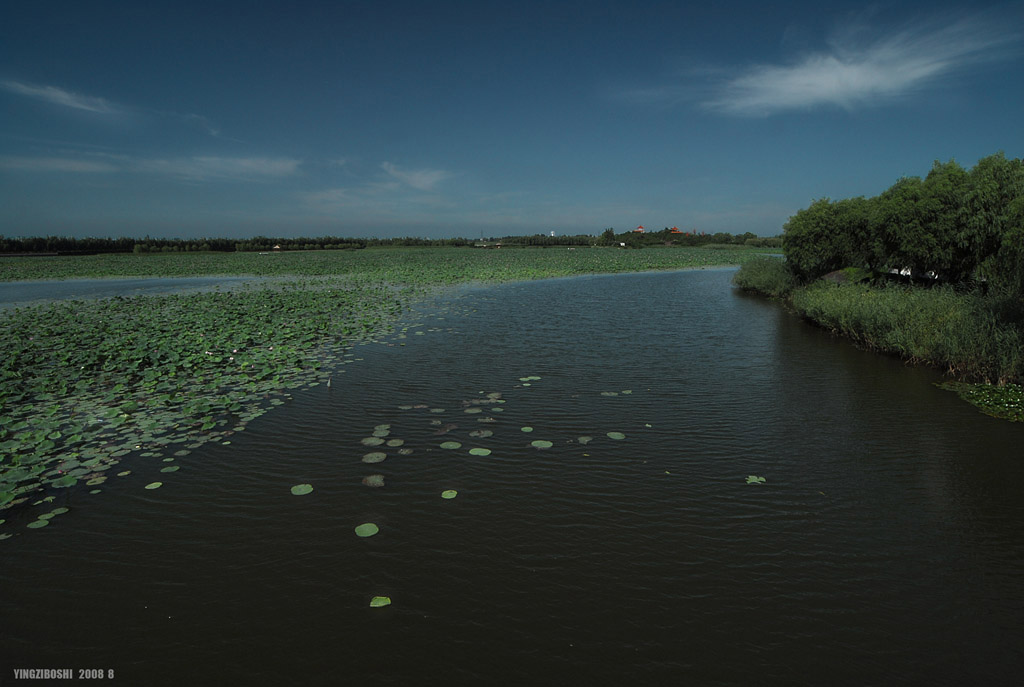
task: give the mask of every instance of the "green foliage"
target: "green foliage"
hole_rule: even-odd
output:
[[[1024,298],[1024,171],[1022,160],[1009,160],[1001,153],[981,159],[969,173],[954,161],[943,163],[936,161],[926,178],[904,177],[874,199],[852,198],[834,202],[825,198],[794,214],[784,228],[783,247],[792,271],[805,283],[842,267],[854,266],[875,270],[909,270],[914,277],[930,273],[946,283],[969,284],[983,278],[998,288]]]
[[[850,229],[839,221],[839,206],[826,197],[812,203],[808,208],[799,211],[784,225],[783,247],[790,269],[801,280],[808,281],[845,266],[850,263],[853,241]]]
[[[744,263],[733,277],[733,283],[742,289],[761,293],[775,297],[786,297],[796,285],[796,279],[784,261],[778,258],[764,257],[759,257]]]
[[[744,240],[744,245],[759,248],[777,248],[781,249],[783,245],[783,240],[781,236],[776,237],[766,237],[748,238]]]

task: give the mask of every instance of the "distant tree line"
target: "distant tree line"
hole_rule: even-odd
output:
[[[113,253],[208,252],[264,251],[329,250],[359,249],[377,246],[457,246],[472,245],[472,241],[460,238],[450,239],[427,239],[411,237],[386,239],[378,238],[346,238],[329,236],[315,237],[267,237],[259,236],[243,240],[223,238],[172,239],[154,238],[77,238],[56,236],[12,238],[0,236],[0,253],[31,253],[54,254]]]
[[[788,266],[797,278],[805,282],[846,267],[864,268],[875,273],[901,269],[915,277],[926,275],[948,283],[966,285],[985,283],[1024,297],[1024,163],[1000,153],[981,159],[970,171],[953,161],[936,163],[925,178],[904,176],[884,192],[872,198],[858,197],[835,201],[824,198],[797,212],[784,227],[783,246]]]
[[[695,230],[683,231],[666,227],[660,231],[639,231],[635,230],[618,233],[612,228],[606,229],[598,238],[598,245],[620,245],[624,243],[628,248],[639,248],[656,245],[674,245],[695,247],[712,245],[731,246],[743,245],[768,248],[782,248],[782,237],[760,237],[750,232],[735,235],[724,232],[709,234]]]
[[[625,232],[617,235],[611,228],[599,236],[585,234],[552,236],[548,234],[495,237],[477,240],[462,238],[430,239],[414,237],[392,238],[346,238],[330,236],[312,237],[269,237],[259,236],[243,240],[222,238],[171,239],[157,238],[77,238],[56,236],[11,238],[0,236],[0,254],[164,253],[179,252],[258,252],[312,250],[346,250],[379,247],[412,246],[437,246],[460,247],[500,244],[504,247],[530,247],[616,245],[624,243],[631,248],[668,244],[687,246],[699,246],[711,244],[781,247],[781,237],[762,238],[750,233],[738,235],[723,233],[673,232],[668,228],[659,232]]]

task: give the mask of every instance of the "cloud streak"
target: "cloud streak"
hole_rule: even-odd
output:
[[[115,103],[102,97],[79,94],[55,86],[26,83],[8,79],[0,81],[0,89],[14,94],[61,107],[112,116],[133,116],[153,117],[174,122],[178,125],[197,130],[215,138],[229,138],[222,135],[220,128],[203,115],[130,107]]]
[[[826,51],[808,55],[789,65],[754,65],[721,83],[702,104],[706,109],[741,116],[767,116],[778,112],[828,106],[848,108],[885,101],[933,84],[940,79],[981,63],[997,60],[1005,56],[1007,48],[1020,40],[1020,33],[1005,27],[1013,24],[995,22],[992,17],[978,16],[940,25],[933,22],[884,35],[854,27],[834,37]]]
[[[1,156],[0,161],[0,169],[27,172],[97,173],[108,173],[118,171],[118,167],[108,162],[83,159],[52,157],[33,157]]]
[[[183,180],[262,181],[279,179],[297,175],[301,160],[288,158],[199,156],[175,158],[138,158],[119,155],[100,155],[87,157],[66,157],[50,156],[44,157],[12,156],[0,157],[0,169],[23,172],[94,173],[141,173],[175,177]]]
[[[420,170],[404,170],[389,162],[383,162],[380,166],[389,176],[417,190],[426,191],[432,190],[440,183],[451,177],[451,173],[441,170],[424,169]]]
[[[246,158],[203,156],[185,158],[153,159],[140,161],[137,166],[142,171],[175,176],[194,180],[217,179],[249,180],[274,179],[292,176],[297,172],[300,161],[296,159],[284,158]]]
[[[29,84],[11,80],[4,80],[0,82],[0,87],[9,92],[61,106],[95,113],[108,114],[118,113],[122,110],[106,99],[94,96],[89,96],[75,93],[53,86]]]
[[[438,188],[442,183],[456,175],[448,171],[437,169],[406,169],[386,161],[377,165],[384,173],[354,185],[300,193],[298,198],[313,211],[324,215],[395,220],[412,219],[428,214],[435,217],[449,212],[457,206],[452,200],[439,192]]]

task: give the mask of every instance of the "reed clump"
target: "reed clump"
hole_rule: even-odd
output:
[[[804,317],[845,336],[867,348],[898,355],[912,361],[940,367],[959,379],[1002,385],[1024,379],[1024,336],[1019,318],[1006,318],[998,299],[972,292],[960,292],[949,286],[926,288],[892,284],[879,286],[863,284],[839,284],[819,281],[792,292],[790,300],[795,310]]]

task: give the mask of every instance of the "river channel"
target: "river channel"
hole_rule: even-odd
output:
[[[160,477],[158,458],[123,461],[133,474],[108,481],[99,495],[76,492],[62,498],[69,510],[50,525],[0,542],[0,685],[17,684],[12,669],[101,669],[121,685],[1016,685],[1024,668],[1024,426],[990,418],[934,385],[939,374],[857,349],[768,302],[730,287],[731,268],[558,279],[455,290],[422,307],[385,341],[356,347],[327,385],[302,392],[232,437],[230,445],[207,444],[176,461],[182,470]],[[372,521],[378,534],[359,538],[353,528]],[[394,445],[366,446],[375,431]],[[362,483],[372,473],[384,477],[383,488]],[[312,484],[312,494],[292,495],[296,484]],[[390,606],[370,608],[374,596],[388,596]],[[382,463],[363,462],[374,451],[386,454]]]

